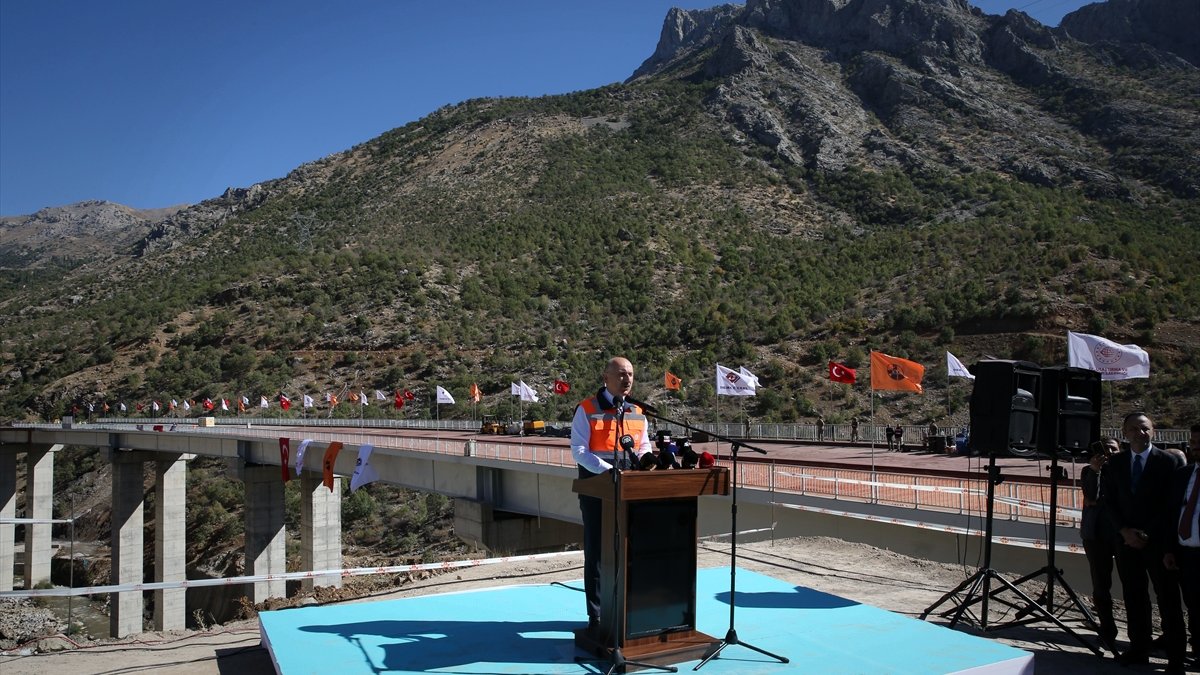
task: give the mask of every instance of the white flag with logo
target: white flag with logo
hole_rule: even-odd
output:
[[[183,405],[184,410],[186,411],[190,411],[191,407],[191,406],[189,402],[190,401],[184,400]]]
[[[1101,373],[1101,380],[1121,380],[1143,378],[1149,378],[1150,372],[1149,356],[1147,352],[1135,344],[1121,345],[1102,337],[1068,331],[1068,366],[1088,369]]]
[[[300,476],[303,469],[303,463],[305,454],[309,445],[313,442],[312,439],[304,439],[300,444],[297,449],[295,457],[295,467],[294,471],[296,476]]]
[[[538,395],[533,388],[522,381],[519,381],[519,395],[521,401],[536,402],[540,401]]]
[[[455,400],[451,394],[447,390],[440,386],[436,386],[436,400],[438,404],[455,404]]]
[[[264,409],[269,408],[269,400],[264,396],[260,396],[260,402],[259,407]]]
[[[958,377],[967,378],[972,380],[976,379],[974,375],[970,373],[966,366],[954,355],[948,351],[946,352],[948,377]]]
[[[359,400],[360,406],[365,406],[369,405],[367,395],[360,389],[359,396]]]
[[[362,486],[380,478],[374,468],[370,466],[369,459],[374,447],[370,443],[360,446],[356,463],[356,466],[351,478],[350,489],[352,493]]]
[[[755,396],[754,386],[741,373],[717,364],[716,369],[716,390],[718,395],[737,396]]]
[[[739,367],[739,372],[751,386],[755,393],[759,384],[759,379],[754,374],[744,367]]]
[[[387,396],[380,390],[376,389],[374,393],[375,399],[379,401],[388,401]]]

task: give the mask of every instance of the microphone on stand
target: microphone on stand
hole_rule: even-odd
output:
[[[624,398],[620,395],[613,395],[612,399],[614,408],[614,413],[618,421],[618,425],[622,424],[624,409]],[[614,445],[612,465],[614,470],[619,470],[623,468],[622,463],[619,458],[619,447]]]
[[[619,444],[625,453],[624,463],[627,463],[628,468],[640,468],[639,460],[633,450],[634,446],[634,440],[632,435],[626,434],[619,437]]]

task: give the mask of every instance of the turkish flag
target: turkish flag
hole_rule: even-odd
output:
[[[415,394],[406,388],[403,393],[403,396],[406,401],[413,401],[415,398]]]
[[[404,395],[400,391],[396,391],[394,399],[394,408],[398,410],[403,408],[405,403]]]
[[[850,384],[856,383],[856,370],[848,367],[841,363],[830,361],[828,364],[829,379],[835,382]]]
[[[289,410],[291,405],[291,400],[286,396],[280,393],[279,400],[281,408],[285,411]]]
[[[563,395],[567,394],[570,390],[570,386],[568,382],[561,380],[556,379],[553,384],[553,389],[554,393],[559,395]]]

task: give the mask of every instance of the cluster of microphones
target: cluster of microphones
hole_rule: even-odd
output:
[[[648,452],[639,458],[634,451],[635,441],[630,434],[621,435],[618,440],[623,456],[617,463],[617,468],[622,469],[651,470],[711,468],[717,463],[710,452],[697,453],[693,448],[689,439],[685,437],[673,442],[669,432],[659,430],[656,442],[658,453]],[[659,413],[654,406],[630,397],[613,396],[613,401],[620,416],[626,403],[636,405],[652,415]]]
[[[696,453],[689,439],[672,440],[668,433],[660,433],[656,442],[658,453],[648,452],[639,458],[634,451],[635,442],[632,436],[627,434],[620,437],[619,442],[625,457],[618,463],[620,469],[656,470],[710,468],[715,466],[715,458],[708,452]]]

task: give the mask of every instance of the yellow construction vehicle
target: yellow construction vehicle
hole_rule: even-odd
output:
[[[481,422],[480,433],[485,434],[499,435],[505,433],[505,424],[501,422],[493,415],[484,415]]]

